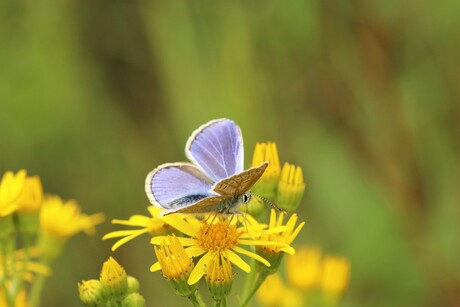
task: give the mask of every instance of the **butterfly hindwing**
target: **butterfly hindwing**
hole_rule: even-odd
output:
[[[202,169],[214,182],[230,177],[243,171],[244,167],[243,139],[240,129],[232,120],[226,119],[220,119],[211,121],[203,125],[193,132],[186,145],[185,151],[187,156],[191,161]]]

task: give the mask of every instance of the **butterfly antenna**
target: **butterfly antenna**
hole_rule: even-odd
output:
[[[262,200],[266,203],[267,203],[273,208],[285,214],[287,214],[287,212],[283,209],[280,208],[275,204],[271,201],[264,197],[257,194],[252,193],[254,194],[252,195],[254,195]]]

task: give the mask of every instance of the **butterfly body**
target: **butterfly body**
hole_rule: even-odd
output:
[[[210,212],[227,213],[235,213],[239,204],[247,202],[250,198],[249,190],[262,175],[269,163],[265,162],[259,166],[243,170],[243,141],[240,129],[233,121],[226,119],[220,119],[211,121],[203,125],[193,132],[186,144],[185,152],[191,163],[168,163],[161,165],[149,173],[146,179],[146,192],[151,203],[155,206],[164,208],[163,214],[178,212],[185,213],[206,213]]]

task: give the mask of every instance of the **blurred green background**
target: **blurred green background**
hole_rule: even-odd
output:
[[[147,173],[161,163],[185,160],[183,149],[190,132],[210,119],[225,117],[234,119],[242,128],[246,147],[246,165],[250,163],[255,141],[277,141],[281,160],[301,165],[308,186],[299,215],[308,222],[296,244],[308,243],[320,246],[327,253],[342,254],[350,259],[352,266],[351,282],[344,306],[457,306],[460,299],[459,231],[460,227],[460,162],[460,72],[458,68],[460,15],[460,2],[452,0],[435,2],[367,0],[339,1],[166,1],[18,1],[0,1],[0,172],[26,168],[30,174],[39,174],[47,192],[78,200],[86,213],[106,212],[107,220],[99,229],[96,237],[77,236],[70,241],[65,253],[56,263],[54,275],[46,284],[43,306],[79,306],[77,281],[97,277],[103,262],[112,254],[141,284],[141,291],[150,306],[187,302],[174,296],[161,276],[148,271],[155,258],[147,237],[136,240],[111,253],[112,242],[100,241],[101,235],[119,228],[108,223],[112,218],[127,218],[133,214],[147,214],[144,180]]]

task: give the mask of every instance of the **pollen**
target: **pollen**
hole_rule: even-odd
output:
[[[222,221],[212,224],[204,223],[196,235],[196,239],[199,246],[208,251],[219,252],[224,250],[228,250],[232,249],[238,244],[238,240],[242,233],[241,231],[238,231],[236,225],[233,224],[229,225],[228,222]]]

